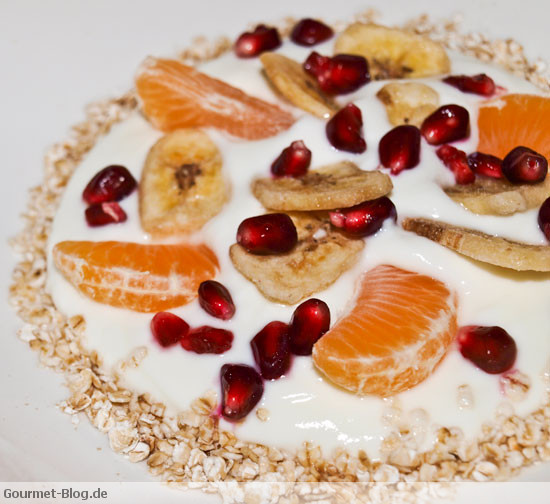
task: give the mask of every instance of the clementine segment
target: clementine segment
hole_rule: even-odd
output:
[[[247,139],[260,139],[269,137],[289,128],[294,122],[292,115],[277,106],[251,96],[234,87],[175,60],[165,59],[157,59],[150,57],[143,63],[136,78],[137,91],[142,101],[143,112],[155,127],[164,131],[172,131],[178,128],[189,127],[213,127],[224,130],[233,135]]]
[[[388,396],[410,389],[428,377],[444,356],[456,333],[456,297],[442,282],[427,276],[388,265],[382,265],[371,270],[362,277],[359,291],[354,308],[315,344],[313,350],[313,360],[318,369],[336,384],[357,394],[372,394],[380,396]]]
[[[535,95],[521,94],[510,94],[487,101],[480,107],[478,119],[479,135],[478,151],[504,158],[512,149],[518,146],[529,147],[550,159],[550,136],[548,132],[550,128],[550,98]]]
[[[69,282],[83,294],[97,302],[141,312],[158,312],[186,304],[197,297],[197,291],[200,283],[213,277],[218,269],[218,261],[214,253],[205,245],[174,244],[170,245],[155,245],[110,241],[102,242],[80,241],[64,241],[54,245],[53,256],[55,264]]]

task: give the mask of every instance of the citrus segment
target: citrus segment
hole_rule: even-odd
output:
[[[456,333],[456,297],[442,282],[427,276],[383,264],[371,270],[362,277],[358,295],[354,308],[315,344],[313,350],[313,360],[318,369],[337,385],[358,394],[372,394],[382,396],[389,396],[411,388],[429,376],[445,354]]]
[[[169,131],[184,127],[212,127],[224,130],[235,136],[247,139],[258,139],[270,137],[289,128],[294,122],[292,115],[277,106],[248,95],[242,91],[224,82],[200,72],[194,68],[174,60],[166,59],[157,59],[150,57],[143,63],[136,78],[137,91],[142,101],[143,112],[155,127],[164,131]]]
[[[200,283],[213,277],[218,267],[218,262],[214,253],[205,245],[176,244],[172,245],[151,245],[111,241],[101,242],[79,241],[64,241],[54,245],[53,256],[55,264],[69,282],[83,294],[97,302],[141,312],[158,312],[186,304],[197,297],[197,291]]]

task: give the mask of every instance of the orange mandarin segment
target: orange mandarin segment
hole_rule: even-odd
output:
[[[136,77],[136,87],[142,103],[143,112],[155,127],[164,131],[172,131],[179,128],[190,127],[212,127],[224,130],[233,135],[250,140],[271,137],[289,128],[294,122],[292,115],[277,106],[248,95],[242,91],[220,80],[211,77],[176,60],[164,59],[157,59],[150,57],[143,63]]]
[[[383,264],[371,270],[362,277],[358,296],[351,312],[342,319],[313,346],[313,359],[316,367],[334,383],[357,394],[372,394],[380,396],[388,396],[410,389],[428,377],[444,356],[456,333],[456,297],[442,282],[427,276]]]
[[[141,312],[158,312],[186,304],[197,297],[197,291],[200,283],[214,277],[219,266],[218,261],[213,251],[203,244],[197,245],[184,244],[156,245],[112,241],[102,242],[80,241],[65,241],[56,244],[53,250],[54,262],[66,279],[83,294],[97,302]]]
[[[528,147],[550,159],[550,98],[541,96],[524,94],[510,94],[487,101],[480,107],[478,119],[479,135],[478,151],[494,155],[503,158],[514,148],[518,146]]]

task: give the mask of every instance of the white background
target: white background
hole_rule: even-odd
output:
[[[0,480],[146,481],[148,477],[143,467],[130,464],[110,451],[105,436],[92,429],[85,420],[76,430],[67,417],[53,407],[66,396],[61,377],[37,366],[36,356],[14,336],[19,323],[7,303],[7,291],[14,262],[6,240],[18,231],[22,224],[18,217],[24,208],[27,188],[40,183],[43,153],[48,145],[63,138],[69,126],[82,119],[84,103],[119,94],[131,87],[134,71],[146,54],[169,55],[186,46],[194,36],[203,34],[212,37],[223,35],[235,36],[251,22],[276,20],[286,16],[320,16],[329,20],[344,19],[369,7],[378,7],[386,22],[398,22],[425,12],[435,19],[462,13],[464,30],[484,31],[490,37],[513,37],[523,43],[529,56],[550,59],[549,4],[540,0],[462,0],[458,3],[439,0],[360,1],[354,0],[147,0],[0,0],[0,100],[1,154],[4,161],[0,161],[0,308],[1,312],[0,381]],[[540,470],[526,473],[524,478],[550,481],[550,470]]]

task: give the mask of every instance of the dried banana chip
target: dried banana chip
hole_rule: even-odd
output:
[[[276,255],[255,255],[247,252],[242,246],[235,244],[230,247],[230,257],[236,269],[244,276],[251,281],[266,298],[274,302],[292,305],[311,295],[328,287],[343,273],[355,264],[364,245],[364,241],[351,239],[332,229],[328,221],[311,215],[296,213],[290,215],[297,229],[298,235],[298,242],[294,249],[288,253]]]
[[[298,178],[266,178],[255,180],[252,184],[252,191],[256,198],[268,209],[283,211],[304,211],[327,210],[350,207],[367,200],[371,200],[388,194],[393,186],[389,176],[379,171],[362,171],[353,162],[346,161],[329,165],[309,171],[305,176]]]
[[[405,230],[411,231],[459,253],[476,260],[518,271],[535,271],[546,272],[550,271],[550,246],[540,246],[527,244],[489,235],[482,232],[423,218],[408,218],[403,221],[402,225]]]

